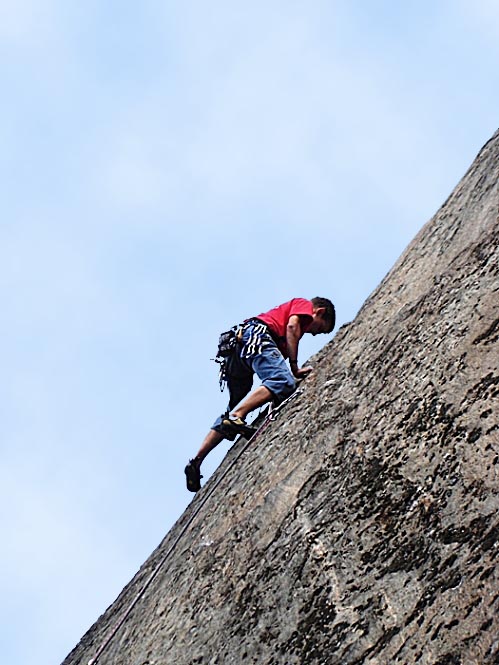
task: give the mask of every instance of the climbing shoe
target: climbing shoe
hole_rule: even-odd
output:
[[[192,492],[198,492],[201,488],[201,483],[200,481],[203,476],[200,473],[200,463],[197,458],[195,458],[190,460],[188,464],[185,468],[186,481],[187,489]]]
[[[224,436],[226,438],[232,441],[239,435],[242,435],[249,438],[255,433],[256,429],[246,424],[246,422],[241,418],[237,417],[225,416],[220,427],[220,431]]]

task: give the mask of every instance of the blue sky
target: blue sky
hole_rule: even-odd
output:
[[[435,213],[499,124],[499,12],[493,0],[418,2],[373,1],[261,2],[63,2],[56,0],[1,0],[0,5],[0,170],[2,186],[0,232],[1,365],[0,450],[2,545],[0,552],[0,638],[3,660],[10,665],[51,665],[61,661],[147,558],[192,498],[184,486],[183,467],[226,402],[218,390],[214,356],[219,331],[292,297],[328,296],[336,303],[339,325],[349,322],[423,224]],[[300,356],[303,362],[331,337],[303,339]],[[219,464],[228,447],[223,444],[205,463],[206,477]]]

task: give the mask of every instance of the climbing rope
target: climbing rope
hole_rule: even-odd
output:
[[[199,503],[188,520],[166,552],[155,567],[136,596],[123,613],[99,647],[94,657],[88,661],[88,665],[96,665],[100,657],[108,647],[117,633],[127,620],[134,608],[144,595],[164,565],[175,548],[216,488],[225,477],[229,471],[247,449],[266,428],[271,422],[275,420],[282,409],[293,399],[302,393],[303,389],[298,389],[289,397],[275,407],[270,406],[263,420],[254,433],[237,453],[234,459],[220,475],[218,479],[212,483],[210,489]]]

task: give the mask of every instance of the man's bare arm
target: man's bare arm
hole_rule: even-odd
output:
[[[292,315],[289,320],[287,326],[286,333],[287,349],[291,370],[293,374],[296,378],[303,378],[308,375],[312,368],[305,368],[299,369],[298,364],[298,349],[301,336],[301,323],[298,315]]]

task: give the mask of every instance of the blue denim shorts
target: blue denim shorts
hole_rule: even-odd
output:
[[[231,357],[227,359],[227,384],[230,396],[228,410],[233,410],[236,406],[251,390],[253,383],[253,377],[255,373],[263,384],[274,396],[277,401],[282,401],[291,395],[296,388],[296,382],[274,340],[268,332],[264,332],[261,337],[259,352],[247,356],[247,343],[254,338],[254,332],[258,322],[249,321],[244,325],[241,343]],[[218,430],[223,417],[218,417],[211,429]]]

